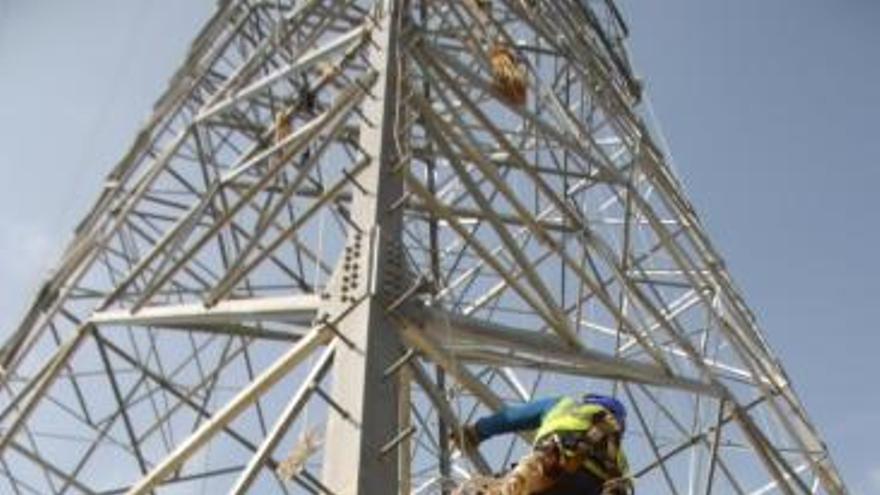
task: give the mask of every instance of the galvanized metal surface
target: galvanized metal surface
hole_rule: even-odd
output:
[[[448,436],[479,415],[531,397],[592,391],[616,394],[632,411],[626,446],[640,493],[848,493],[823,443],[776,358],[641,118],[639,88],[622,45],[627,29],[611,1],[279,0],[221,2],[126,156],[121,161],[19,327],[0,350],[0,490],[4,493],[319,493],[352,494],[443,493],[472,473],[499,472],[528,447],[529,434],[494,441],[466,457],[451,451]],[[501,45],[511,52],[527,83],[526,103],[518,105],[493,80],[490,52]],[[323,450],[298,466],[292,481],[278,474],[279,465],[310,432],[320,432]]]

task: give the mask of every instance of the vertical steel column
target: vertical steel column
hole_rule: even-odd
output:
[[[368,60],[379,76],[362,110],[367,122],[360,128],[360,146],[369,155],[370,165],[359,176],[353,192],[348,249],[354,261],[344,270],[336,269],[362,281],[353,292],[366,297],[340,324],[338,329],[350,342],[352,346],[339,346],[334,364],[333,399],[345,414],[332,410],[327,425],[324,462],[324,484],[336,495],[369,495],[399,493],[399,468],[396,447],[382,454],[381,449],[399,434],[398,400],[409,400],[398,396],[399,381],[393,377],[383,377],[383,372],[399,357],[401,347],[397,333],[384,312],[389,301],[382,293],[386,278],[395,276],[388,266],[400,236],[401,220],[399,213],[391,208],[392,203],[400,198],[403,190],[401,177],[392,170],[402,154],[396,147],[400,113],[397,45],[399,1],[382,1],[374,13],[375,28],[372,32]]]

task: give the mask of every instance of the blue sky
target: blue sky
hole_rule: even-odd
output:
[[[710,233],[829,444],[855,494],[880,493],[880,462],[877,452],[880,397],[872,385],[880,370],[874,351],[880,347],[877,323],[880,319],[880,266],[873,260],[880,231],[874,195],[880,176],[877,153],[880,106],[880,2],[867,0],[742,0],[735,2],[724,0],[625,0],[622,5],[633,30],[631,45],[638,73],[644,78],[653,106],[670,145],[677,170]],[[24,1],[0,0],[0,171],[4,180],[0,203],[0,336],[5,336],[17,322],[33,292],[99,190],[103,176],[120,157],[186,51],[188,43],[212,9],[215,1],[136,0]]]
[[[880,2],[864,1],[779,0],[627,1],[623,4],[633,32],[631,46],[639,74],[645,79],[656,113],[669,142],[677,168],[700,215],[797,388],[832,449],[841,470],[855,493],[880,493],[880,462],[877,452],[880,399],[873,384],[880,371],[875,353],[880,345],[877,329],[880,270],[874,260],[880,224],[875,198],[880,172],[877,156],[880,73]]]

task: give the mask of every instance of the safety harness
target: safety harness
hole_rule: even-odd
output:
[[[535,450],[557,449],[560,454],[567,457],[582,456],[584,468],[600,479],[607,481],[624,477],[628,470],[628,464],[624,453],[620,448],[622,428],[617,419],[604,406],[594,403],[580,403],[569,397],[561,399],[545,416],[536,434],[534,446]]]

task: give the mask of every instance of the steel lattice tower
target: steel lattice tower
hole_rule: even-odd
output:
[[[447,438],[463,423],[506,404],[546,395],[593,391],[617,394],[632,413],[626,444],[639,493],[848,493],[792,387],[640,116],[640,92],[622,44],[627,28],[611,0],[300,0],[224,0],[192,45],[189,55],[128,152],[107,178],[104,189],[25,316],[0,350],[0,468],[2,493],[320,493],[372,495],[442,493],[471,473],[500,471],[528,448],[527,437],[491,441],[469,459],[451,451]],[[501,48],[527,86],[513,96],[499,85],[495,58]]]

